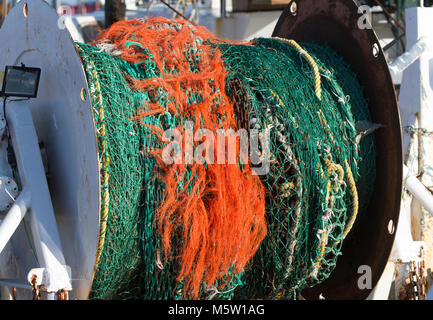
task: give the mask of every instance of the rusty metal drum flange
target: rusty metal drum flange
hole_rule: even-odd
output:
[[[395,231],[398,223],[402,186],[402,141],[400,120],[396,96],[392,80],[385,57],[380,47],[378,38],[371,28],[362,29],[358,26],[361,16],[356,3],[350,0],[300,0],[291,2],[283,12],[273,32],[273,36],[304,42],[312,42],[330,46],[350,64],[364,90],[364,94],[369,102],[369,108],[373,122],[382,124],[384,126],[375,132],[376,144],[376,179],[372,198],[367,211],[346,239],[336,267],[331,276],[320,284],[304,290],[302,296],[308,299],[319,299],[320,294],[326,299],[365,299],[378,282],[388,260],[393,244],[395,233],[389,231],[389,225],[393,225]],[[359,288],[358,281],[361,275],[358,273],[359,267],[364,265],[371,267],[371,289]]]

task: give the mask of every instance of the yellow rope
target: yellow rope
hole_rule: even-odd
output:
[[[345,229],[343,233],[343,239],[346,237],[351,230],[357,217],[358,212],[359,208],[359,201],[358,194],[356,186],[352,172],[347,162],[347,160],[345,160],[346,171],[347,177],[349,183],[349,187],[353,201],[353,203],[352,214],[350,219],[347,223],[345,227]]]
[[[104,122],[104,115],[103,104],[100,86],[97,73],[95,68],[92,69],[92,74],[95,79],[94,82],[98,96],[99,111],[98,109],[99,120],[101,124],[100,130],[101,142],[101,154],[103,177],[103,185],[102,187],[104,191],[103,196],[102,215],[101,213],[99,236],[97,250],[97,255],[95,265],[95,270],[97,269],[104,246],[107,223],[109,208],[110,195],[109,190],[109,178],[108,167],[110,163],[110,158],[106,154],[106,140],[105,138],[106,130]],[[92,62],[92,67],[94,67]]]
[[[350,167],[346,159],[345,161],[346,173],[349,185],[349,188],[353,202],[352,207],[353,205],[351,217],[347,223],[343,232],[343,239],[348,235],[352,228],[356,220],[359,209],[359,199],[355,181]],[[324,122],[326,126],[328,125],[324,116],[322,110],[320,110],[319,116]],[[330,133],[329,129],[330,128],[326,127],[330,136],[331,142],[336,145],[335,141],[333,137]],[[341,171],[338,175],[341,176]],[[338,243],[341,241],[337,241],[337,245]]]
[[[321,266],[321,262],[323,258],[326,247],[327,239],[326,227],[322,231],[321,240],[319,246],[320,250],[318,255],[315,260],[316,260],[313,265],[315,270],[319,270]],[[333,163],[330,159],[325,158],[324,162],[328,173],[331,174],[337,172],[339,181],[343,180],[344,176],[344,171],[341,165]],[[328,179],[327,188],[327,192],[325,201],[328,206],[329,204],[329,200],[330,192],[332,189],[331,183]],[[322,167],[317,164],[323,178],[325,177]],[[309,275],[311,276],[314,271]]]
[[[322,235],[322,239],[320,243],[320,249],[319,254],[316,260],[317,260],[315,264],[314,262],[314,270],[319,270],[321,266],[321,262],[323,258],[326,246],[327,239],[326,230],[323,230]]]
[[[359,202],[356,186],[352,171],[346,159],[345,161],[346,173],[349,184],[350,191],[353,201],[352,215],[347,223],[343,232],[343,239],[345,238],[352,228],[356,220],[359,207],[358,200]],[[315,61],[296,41],[276,37],[274,38],[285,42],[297,49],[308,62],[313,69],[315,77],[315,93],[319,100],[321,100],[321,80],[319,70]],[[310,275],[311,276],[315,270],[319,270],[321,266],[321,262],[324,256],[327,242],[327,236],[326,227],[323,228],[319,246],[320,250],[313,264],[314,268]],[[343,181],[345,173],[343,167],[339,164],[335,164],[330,160],[325,158],[325,165],[328,173],[332,174],[332,173],[337,172],[338,176],[338,180]],[[322,110],[318,113],[319,118],[324,121],[323,122],[326,129],[330,135],[331,142],[336,145],[334,138],[330,132],[327,122]],[[329,204],[330,191],[333,189],[330,181],[328,181],[327,186],[326,203]],[[280,103],[283,104],[281,98],[272,91],[273,97],[277,98]],[[318,168],[321,172],[323,177],[325,176],[322,168],[318,163]],[[278,301],[281,297],[282,293],[280,291],[276,297]],[[340,242],[338,239],[337,244]]]
[[[319,70],[319,69],[314,59],[294,40],[290,40],[282,38],[276,37],[273,38],[287,43],[299,51],[300,54],[307,60],[309,64],[312,68],[314,73],[315,87],[315,93],[319,100],[321,100],[322,96],[321,81]]]
[[[343,240],[351,230],[356,220],[359,208],[359,201],[358,194],[352,171],[346,159],[345,161],[346,173],[349,185],[349,188],[353,202],[352,214],[343,231]],[[284,41],[290,44],[299,50],[310,63],[315,71],[315,75],[317,75],[316,79],[316,94],[318,94],[318,98],[321,99],[320,80],[320,75],[316,64],[312,58],[293,40],[291,40],[276,38]],[[326,227],[322,232],[321,240],[319,245],[320,251],[313,264],[315,270],[320,269],[322,260],[325,252],[327,240],[327,236]],[[342,166],[334,163],[330,160],[325,158],[325,164],[327,172],[331,173],[337,172],[339,181],[344,180],[344,170]],[[336,145],[334,138],[330,132],[328,124],[321,109],[318,114],[319,118],[323,121],[324,125],[330,136],[331,142]],[[332,186],[329,180],[327,186],[326,203],[329,204],[329,197]],[[281,98],[272,91],[273,96],[277,98],[280,103],[283,104]],[[318,164],[318,168],[321,172],[324,178],[323,168]],[[305,54],[309,56],[309,60],[305,55]],[[341,241],[338,239],[337,244]],[[320,91],[317,91],[318,87]]]

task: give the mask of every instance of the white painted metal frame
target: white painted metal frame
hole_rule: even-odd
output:
[[[31,113],[38,142],[43,143],[44,159],[48,171],[47,180],[61,246],[53,239],[47,241],[48,248],[36,248],[34,244],[28,242],[28,227],[33,228],[32,211],[28,212],[7,246],[0,255],[0,272],[2,278],[25,280],[30,270],[38,274],[42,284],[49,287],[50,277],[60,277],[59,282],[66,278],[66,271],[57,276],[55,270],[63,270],[59,265],[66,264],[72,269],[70,279],[73,290],[69,294],[70,299],[86,299],[91,289],[95,265],[99,226],[100,190],[97,142],[89,90],[81,61],[68,31],[59,27],[59,17],[49,4],[41,0],[21,0],[10,12],[0,30],[0,41],[2,45],[0,52],[0,69],[7,65],[21,65],[32,66],[42,68],[37,98],[25,101]],[[50,258],[59,260],[55,264],[58,268],[53,271],[35,259],[38,250]],[[17,290],[17,299],[29,299],[28,291]],[[39,237],[44,236],[45,227],[38,226]],[[56,255],[61,247],[66,263]],[[10,105],[7,110],[13,113],[17,111]],[[12,176],[7,172],[0,172],[0,176]],[[23,157],[24,166],[30,165]],[[0,287],[5,285],[0,280]],[[14,116],[8,113],[8,118]],[[3,160],[0,152],[0,162]]]
[[[429,99],[433,99],[430,78],[433,74],[433,8],[418,8],[406,8],[406,36],[408,51],[399,57],[390,64],[390,70],[394,80],[403,74],[399,98],[399,103],[403,133],[403,149],[406,165],[404,165],[404,188],[411,193],[405,197],[401,207],[397,230],[389,230],[396,233],[394,243],[387,267],[378,284],[370,296],[371,299],[388,299],[392,282],[394,282],[394,295],[390,299],[398,299],[400,291],[409,275],[409,263],[426,259],[426,267],[430,267],[433,261],[428,261],[432,249],[431,244],[423,241],[414,241],[413,235],[419,233],[414,231],[413,226],[418,224],[427,227],[427,221],[433,217],[433,195],[425,186],[426,181],[432,179],[424,177],[421,182],[417,177],[416,172],[425,170],[432,163],[429,155],[433,149],[430,141],[426,141],[426,137],[413,135],[407,130],[408,126],[417,127],[430,130],[433,123],[430,119],[432,112]],[[409,204],[410,195],[418,201],[420,208]],[[415,215],[414,210],[418,210],[420,212]]]
[[[63,253],[45,173],[38,142],[36,131],[33,124],[32,115],[26,102],[9,102],[6,107],[7,122],[16,159],[23,190],[17,200],[0,225],[0,250],[4,248],[5,242],[9,240],[27,211],[30,211],[31,232],[36,253],[40,266],[48,270],[51,276],[48,281],[39,284],[45,285],[42,289],[48,292],[56,292],[62,289],[71,290],[71,284]]]
[[[10,209],[5,217],[0,223],[0,253],[1,253],[11,238],[13,234],[16,230],[24,217],[30,205],[30,193],[28,189],[23,189],[19,196],[13,205]]]

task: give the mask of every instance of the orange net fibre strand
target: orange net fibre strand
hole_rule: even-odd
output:
[[[161,239],[165,256],[169,258],[174,251],[179,267],[178,280],[184,284],[183,295],[198,298],[202,283],[212,286],[217,280],[221,289],[227,281],[227,273],[234,275],[240,274],[248,262],[254,255],[267,232],[265,216],[265,192],[258,176],[253,175],[249,165],[243,165],[242,170],[238,164],[208,164],[206,168],[202,163],[165,165],[161,158],[162,150],[153,153],[163,173],[161,178],[165,185],[165,195],[155,218],[155,223]],[[132,63],[142,63],[150,58],[141,48],[148,49],[160,74],[159,78],[154,78],[134,81],[134,89],[151,91],[160,88],[169,94],[168,112],[193,120],[194,128],[203,127],[215,133],[219,129],[236,129],[233,104],[225,92],[226,70],[219,51],[202,43],[215,38],[205,27],[195,26],[183,20],[170,20],[158,17],[144,21],[136,20],[120,21],[101,34],[99,41],[111,41],[122,53],[121,58]],[[145,111],[139,114],[136,120],[154,114],[164,112],[164,107],[155,102],[144,107]],[[200,93],[202,99],[199,103],[192,105],[187,101],[187,91]],[[191,57],[188,52],[191,48],[195,48],[194,53],[195,68],[191,68]],[[129,45],[131,41],[140,45]],[[162,132],[155,132],[160,138]],[[187,169],[191,178],[187,179]],[[184,188],[178,191],[181,184]]]

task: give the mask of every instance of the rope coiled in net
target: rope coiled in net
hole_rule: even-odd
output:
[[[343,241],[368,203],[375,172],[374,136],[368,134],[358,143],[355,126],[358,121],[370,121],[367,104],[362,94],[362,89],[347,64],[328,47],[278,39],[257,39],[247,44],[218,40],[203,27],[194,26],[185,21],[151,18],[118,22],[102,33],[96,45],[76,44],[87,76],[97,132],[101,169],[101,227],[97,261],[90,298],[141,298],[145,299],[192,298],[297,298],[304,287],[314,285],[326,279],[334,269]],[[204,163],[197,162],[185,141],[180,146],[178,161],[168,164],[164,161],[164,151],[168,144],[165,133],[174,129],[184,137],[195,136],[200,128],[233,132],[244,128],[262,144],[252,157],[264,161],[267,141],[269,146],[269,168],[266,174],[256,174],[263,163],[240,161],[244,155],[236,143],[239,155],[234,163],[215,163],[212,158],[218,142],[211,141],[203,155]],[[193,149],[202,145],[202,141],[193,141]],[[227,136],[226,140],[238,141],[238,136]]]

